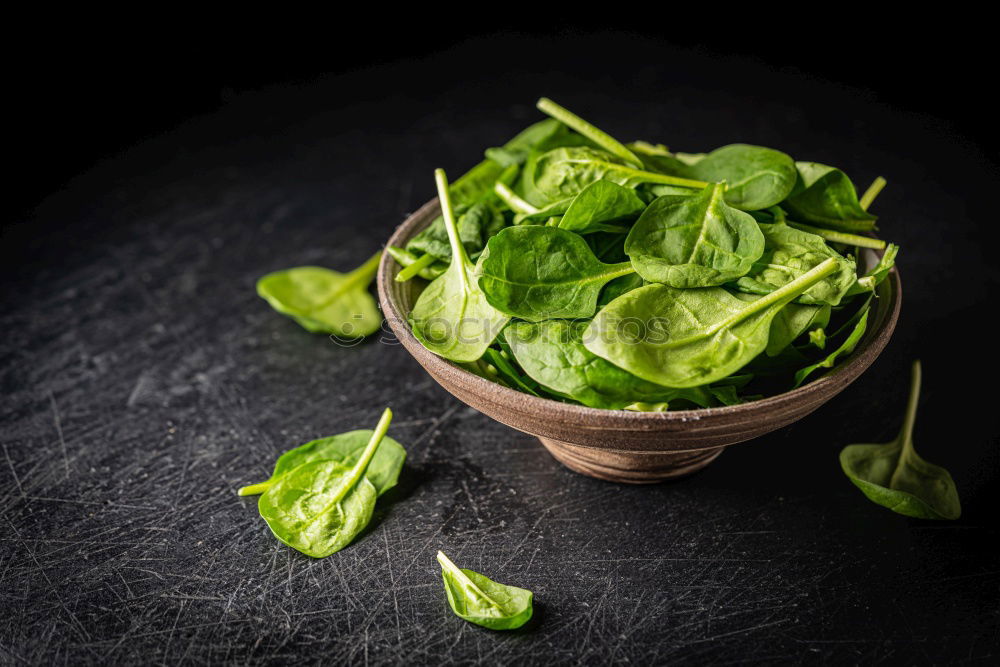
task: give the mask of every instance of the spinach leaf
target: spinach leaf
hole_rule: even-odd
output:
[[[832,368],[838,359],[851,353],[860,341],[866,330],[870,306],[866,305],[863,312],[857,320],[847,338],[835,349],[820,361],[802,368],[795,373],[792,389],[799,387],[814,372],[822,368]]]
[[[505,330],[504,335],[518,363],[532,379],[547,388],[590,407],[613,409],[621,409],[635,402],[659,403],[685,398],[705,407],[711,404],[711,396],[700,388],[688,389],[672,389],[643,380],[595,355],[584,346],[582,336],[588,322],[554,319],[536,323],[512,322]]]
[[[633,188],[643,183],[660,183],[700,189],[708,184],[701,181],[640,170],[622,163],[619,157],[604,151],[581,146],[557,148],[540,155],[532,166],[531,177],[535,192],[548,203],[575,196],[594,181],[605,180],[627,187]]]
[[[309,332],[335,334],[342,337],[359,338],[370,335],[379,329],[382,319],[378,306],[367,288],[375,276],[380,258],[379,252],[360,267],[346,274],[319,267],[303,266],[270,273],[259,279],[256,286],[258,295],[265,299],[276,311],[289,316]]]
[[[594,314],[599,293],[605,284],[612,279],[634,272],[630,263],[605,264],[596,258],[585,241],[578,235],[558,228],[526,225],[507,228],[490,240],[479,261],[479,285],[491,305],[508,315],[531,321],[538,321],[553,318],[586,318]]]
[[[512,388],[518,389],[526,393],[538,396],[537,386],[530,376],[524,376],[514,366],[504,352],[493,348],[488,348],[484,357],[486,361],[494,366],[500,379],[506,384]]]
[[[325,557],[346,547],[368,524],[372,516],[378,491],[374,484],[366,477],[365,472],[385,435],[392,417],[391,411],[386,409],[358,460],[350,467],[336,460],[309,460],[285,473],[266,489],[258,502],[258,510],[277,539],[307,555],[316,558]]]
[[[308,442],[281,455],[276,462],[272,475],[267,481],[239,488],[239,496],[257,495],[263,493],[277,482],[283,476],[303,464],[318,461],[333,461],[346,466],[352,466],[356,464],[364,452],[374,433],[371,429],[360,429]],[[365,476],[375,487],[379,496],[395,485],[406,457],[406,451],[396,440],[385,436],[364,472]]]
[[[483,575],[467,569],[460,569],[442,552],[438,550],[437,559],[442,568],[442,575],[449,604],[455,614],[465,620],[493,630],[511,630],[522,626],[531,618],[533,611],[533,593],[529,590],[497,583]]]
[[[460,241],[450,197],[445,172],[439,168],[435,173],[439,197],[452,251],[451,263],[445,273],[430,283],[420,295],[409,316],[411,328],[415,336],[427,349],[451,361],[468,362],[478,360],[509,319],[506,315],[490,305],[477,283],[477,274]]]
[[[828,259],[804,275],[756,301],[746,302],[719,288],[679,289],[659,284],[650,285],[629,292],[608,304],[595,316],[584,335],[585,345],[590,351],[641,378],[669,387],[693,387],[710,383],[730,375],[765,350],[772,320],[786,304],[837,269],[836,260]]]
[[[802,221],[826,227],[848,231],[869,231],[875,228],[876,217],[868,213],[860,204],[854,185],[843,171],[823,164],[812,162],[796,162],[798,177],[795,188],[784,202],[782,206]]]
[[[798,297],[797,301],[804,304],[837,305],[857,280],[855,262],[838,254],[820,237],[783,224],[762,224],[759,226],[764,238],[764,251],[747,274],[736,280],[737,289],[754,294],[767,294],[793,280],[829,258],[837,262],[837,270]]]
[[[646,203],[632,190],[608,181],[598,180],[586,187],[574,198],[558,223],[558,227],[579,234],[585,234],[606,229],[608,224],[626,221],[630,222],[639,216],[646,207]]]
[[[917,360],[913,365],[910,393],[902,428],[895,440],[884,444],[855,444],[844,447],[839,456],[841,467],[850,480],[871,500],[898,513],[915,518],[953,520],[960,517],[961,507],[955,483],[947,469],[925,462],[915,451],[912,437],[921,384],[921,365]]]
[[[744,144],[732,144],[715,150],[688,167],[685,176],[705,181],[726,183],[725,199],[728,204],[742,210],[755,210],[768,208],[784,200],[795,186],[797,176],[794,162],[789,156],[779,151],[764,147]]]
[[[645,209],[646,203],[631,189],[623,187],[609,181],[599,180],[587,186],[576,195],[550,204],[533,212],[523,212],[515,217],[515,224],[541,224],[553,217],[559,218],[555,226],[580,234],[587,234],[611,229],[609,225],[619,222],[632,221]]]
[[[604,150],[616,156],[626,164],[641,168],[643,163],[635,154],[624,145],[600,129],[547,98],[540,98],[536,105],[538,109],[558,120],[579,133]]]
[[[733,280],[747,273],[764,251],[764,236],[753,217],[726,204],[723,197],[726,186],[714,183],[692,197],[662,196],[653,201],[636,222],[625,241],[625,250],[637,272],[647,281],[663,283],[679,288],[714,286]]]

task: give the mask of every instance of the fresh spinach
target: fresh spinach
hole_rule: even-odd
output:
[[[432,280],[442,274],[447,269],[447,264],[442,264],[433,254],[426,254],[418,256],[408,250],[394,246],[387,246],[386,250],[403,268],[394,279],[398,282],[406,282],[414,277],[419,276],[427,280]]]
[[[477,284],[477,274],[461,243],[449,194],[447,179],[444,170],[438,169],[434,173],[452,253],[451,261],[445,273],[431,282],[418,298],[410,314],[411,330],[421,343],[435,354],[456,362],[471,362],[479,359],[508,320],[508,316],[492,306]]]
[[[611,302],[597,314],[584,335],[586,347],[595,354],[643,379],[669,387],[694,387],[714,382],[734,372],[766,349],[771,321],[785,305],[838,268],[834,259],[828,259],[805,274],[756,301],[747,302],[733,296],[721,288],[679,289],[660,284],[646,286],[632,291]]]
[[[804,222],[846,231],[869,231],[875,228],[876,216],[869,214],[859,201],[854,185],[844,172],[833,167],[813,162],[795,162],[798,174],[795,187],[782,206],[799,219]]]
[[[707,182],[641,170],[624,163],[619,157],[608,152],[583,146],[553,149],[543,154],[531,165],[533,169],[531,177],[535,191],[549,203],[577,195],[587,186],[599,180],[605,180],[623,186],[632,188],[645,183],[659,183],[698,189],[706,187]]]
[[[269,273],[257,281],[257,293],[277,311],[290,317],[310,332],[331,334],[349,338],[360,338],[374,333],[381,326],[382,316],[368,288],[376,273],[380,257],[378,253],[356,269],[346,274],[320,267],[306,266]]]
[[[533,593],[529,590],[497,583],[483,575],[467,569],[457,567],[443,552],[437,551],[437,560],[441,566],[444,585],[449,604],[454,613],[462,619],[493,630],[511,630],[521,627],[531,618],[533,611]]]
[[[537,108],[585,137],[604,150],[616,156],[624,162],[638,168],[642,168],[642,161],[627,147],[605,132],[549,99],[542,97],[536,104]]]
[[[711,404],[711,396],[700,389],[671,389],[639,378],[592,353],[583,343],[582,336],[588,322],[555,319],[536,323],[524,322],[512,322],[505,330],[504,334],[518,363],[532,379],[549,389],[590,407],[616,409],[621,409],[634,402],[659,403],[684,398],[705,407]]]
[[[916,518],[953,520],[960,517],[961,507],[955,483],[947,470],[927,462],[916,454],[913,443],[913,430],[920,392],[921,376],[921,364],[917,361],[913,363],[910,393],[900,434],[892,441],[884,444],[855,444],[846,446],[839,454],[841,467],[850,480],[872,501],[900,514]]]
[[[764,251],[764,236],[753,217],[726,204],[723,198],[725,187],[716,183],[692,196],[661,196],[652,202],[632,228],[625,242],[625,250],[637,272],[647,281],[662,283],[679,288],[717,286],[743,276]]]
[[[303,463],[289,470],[268,485],[258,501],[258,511],[278,540],[311,557],[322,558],[343,549],[366,527],[372,516],[379,490],[365,474],[388,429],[393,414],[387,407],[363,450],[351,466],[335,459],[314,459],[306,455]],[[393,482],[392,477],[380,477],[385,484]],[[255,492],[252,488],[244,493]]]
[[[747,274],[739,278],[735,284],[738,289],[755,294],[767,294],[797,278],[824,261],[832,259],[837,263],[837,270],[798,297],[797,301],[804,304],[837,305],[857,280],[855,261],[842,256],[834,250],[820,237],[783,224],[760,224],[759,229],[763,232],[764,250]]]
[[[851,329],[849,334],[838,347],[821,360],[817,362],[804,367],[795,372],[792,388],[796,388],[802,385],[809,376],[816,371],[823,368],[832,368],[838,359],[853,352],[866,331],[870,306],[866,305],[863,311]],[[823,340],[825,345],[826,340],[824,336]]]
[[[725,199],[728,204],[742,210],[755,210],[768,208],[785,200],[795,185],[797,176],[794,162],[789,156],[779,151],[764,147],[744,144],[731,144],[717,149],[690,165],[684,174],[699,180],[726,184]]]
[[[596,258],[585,241],[578,235],[560,228],[525,225],[507,228],[490,240],[479,262],[479,285],[491,305],[507,315],[533,321],[555,318],[586,318],[594,314],[601,289],[612,279],[632,273],[631,263],[605,264]]]
[[[239,488],[239,496],[257,495],[265,492],[287,473],[304,464],[319,461],[333,461],[345,466],[353,466],[360,460],[375,431],[368,429],[360,429],[311,441],[282,454],[277,460],[271,477],[267,481]],[[364,472],[365,476],[375,487],[379,496],[396,485],[407,453],[400,443],[385,435]]]

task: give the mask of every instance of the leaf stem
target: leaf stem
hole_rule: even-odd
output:
[[[837,261],[833,258],[828,258],[801,276],[757,300],[747,303],[745,307],[733,315],[719,322],[709,329],[713,332],[729,326],[766,308],[785,299],[791,300],[837,270]]]
[[[607,165],[613,168],[620,173],[626,174],[636,179],[640,182],[651,183],[659,183],[695,189],[703,189],[712,183],[657,173],[600,161],[594,161],[593,164]]]
[[[531,215],[539,212],[539,209],[520,197],[506,184],[499,180],[495,182],[493,190],[498,197],[515,213]]]
[[[887,184],[887,180],[880,176],[879,175],[872,183],[859,200],[860,207],[866,212],[877,196]]]
[[[387,407],[383,412],[379,421],[374,430],[366,447],[348,475],[344,484],[339,490],[336,496],[331,500],[330,505],[340,502],[351,490],[363,476],[380,443],[386,434],[392,418],[392,411]]]
[[[882,240],[870,237],[814,227],[806,224],[788,220],[784,222],[791,227],[814,234],[827,240],[853,246],[880,250],[886,248],[886,242]]]
[[[395,277],[395,282],[405,282],[418,275],[421,271],[434,263],[438,258],[428,253],[426,253],[401,270]]]
[[[912,440],[913,431],[920,394],[922,372],[920,360],[914,360],[911,372],[911,386],[902,428],[899,437],[902,442],[903,451],[906,452],[912,451],[913,447]]]
[[[539,98],[536,105],[538,109],[566,125],[592,141],[605,150],[636,166],[642,166],[641,160],[629,149],[625,145],[587,121],[547,98]]]
[[[272,486],[272,482],[265,482],[241,487],[238,491],[238,496],[243,496],[258,495],[263,493]]]
[[[370,284],[376,275],[382,252],[379,251],[363,264],[349,273],[348,277],[352,282],[357,281],[363,281],[365,285]]]
[[[437,559],[442,568],[448,572],[460,582],[465,587],[472,590],[476,594],[499,610],[500,605],[483,591],[456,565],[440,550],[437,553]]]
[[[450,197],[447,177],[444,169],[435,169],[435,178],[442,214],[452,251],[452,264],[460,269],[458,273],[464,289],[468,291],[469,287],[466,269],[470,263],[467,255],[459,237],[454,211]]]

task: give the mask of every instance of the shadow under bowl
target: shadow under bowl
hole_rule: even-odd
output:
[[[826,374],[797,389],[763,399],[732,406],[665,412],[638,412],[589,408],[533,396],[484,379],[428,351],[413,335],[406,320],[419,292],[414,280],[402,284],[393,280],[401,267],[388,253],[384,253],[378,270],[377,285],[381,309],[394,334],[413,357],[445,389],[465,403],[492,418],[515,429],[537,437],[554,458],[576,472],[613,482],[652,483],[685,475],[701,469],[715,459],[726,446],[756,438],[801,419],[841,392],[867,369],[886,346],[898,320],[902,296],[899,276],[895,268],[878,289],[878,297],[866,333],[853,352]],[[431,200],[402,222],[387,243],[401,248],[439,214],[438,199]]]

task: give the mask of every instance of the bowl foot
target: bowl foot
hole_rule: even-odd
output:
[[[705,467],[721,454],[725,447],[718,447],[689,451],[665,452],[635,452],[631,451],[598,449],[576,445],[553,439],[538,437],[541,442],[553,457],[570,469],[581,474],[608,481],[623,483],[642,484],[656,483],[690,474]]]

